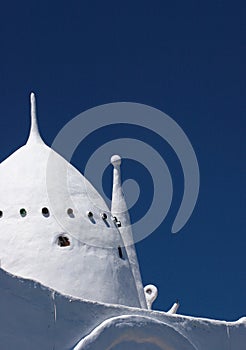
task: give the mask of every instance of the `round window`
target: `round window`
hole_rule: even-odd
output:
[[[27,215],[27,211],[23,208],[21,208],[20,210],[20,214],[23,218],[24,217]]]
[[[47,207],[43,207],[42,210],[42,212],[43,216],[48,217],[49,217],[49,211]]]

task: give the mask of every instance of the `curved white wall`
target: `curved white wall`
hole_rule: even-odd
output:
[[[33,279],[64,294],[102,302],[135,306],[140,307],[135,282],[123,247],[123,259],[119,257],[118,247],[123,245],[120,234],[111,218],[110,212],[103,200],[89,182],[73,167],[60,156],[41,142],[30,142],[18,150],[0,165],[0,209],[2,213],[0,220],[0,230],[1,240],[0,251],[1,267],[16,275]],[[57,240],[59,235],[64,235],[70,240],[70,246],[60,247]],[[43,207],[47,207],[49,211],[49,216],[44,216],[41,211]],[[26,210],[26,216],[22,217],[19,212],[22,207]],[[93,219],[88,218],[87,211],[92,211]],[[100,215],[105,212],[108,220],[103,220]],[[73,216],[67,213],[68,208],[73,209]]]

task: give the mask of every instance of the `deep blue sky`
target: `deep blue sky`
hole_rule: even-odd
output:
[[[197,154],[201,176],[201,185],[199,199],[193,214],[186,226],[176,235],[171,235],[171,227],[180,203],[183,187],[182,171],[175,155],[167,144],[154,135],[139,130],[137,135],[158,150],[168,164],[174,183],[174,201],[166,220],[152,235],[137,245],[144,284],[153,283],[159,287],[159,297],[155,304],[156,309],[167,310],[177,298],[181,301],[180,313],[223,319],[234,320],[246,315],[245,236],[245,70],[245,55],[245,1],[163,1],[41,1],[15,1],[2,3],[0,14],[1,61],[0,70],[0,113],[1,117],[0,156],[1,161],[26,141],[29,125],[29,93],[33,90],[37,93],[40,128],[45,140],[49,145],[65,123],[84,110],[105,103],[123,101],[144,103],[162,110],[173,118],[185,131]],[[75,153],[72,163],[82,171],[88,157],[98,145],[112,138],[112,132],[104,130],[91,137]],[[143,183],[142,193],[138,203],[131,212],[133,219],[141,215],[150,199],[143,189],[151,187],[151,183]],[[139,166],[125,162],[123,168],[125,178],[132,177],[139,178]],[[111,185],[111,175],[109,171],[104,176],[106,192]],[[123,136],[132,136],[136,131],[125,127]]]

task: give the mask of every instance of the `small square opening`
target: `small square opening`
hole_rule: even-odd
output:
[[[61,247],[65,247],[70,246],[70,241],[68,237],[64,236],[63,237],[62,235],[58,237],[58,245]]]

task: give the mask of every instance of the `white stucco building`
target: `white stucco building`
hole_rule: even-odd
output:
[[[151,311],[152,303],[157,296],[156,286],[143,286],[134,245],[132,239],[131,224],[121,187],[120,170],[120,156],[112,156],[113,176],[112,205],[109,209],[103,199],[89,182],[69,163],[45,144],[41,138],[37,127],[35,96],[31,94],[31,129],[27,143],[0,164],[0,218],[1,236],[0,257],[1,261],[0,280],[0,349],[71,350],[87,349],[96,350],[158,350],[162,349],[183,350],[246,350],[246,318],[242,318],[236,322],[228,322],[188,317],[176,314],[178,307],[177,303],[167,312]]]

